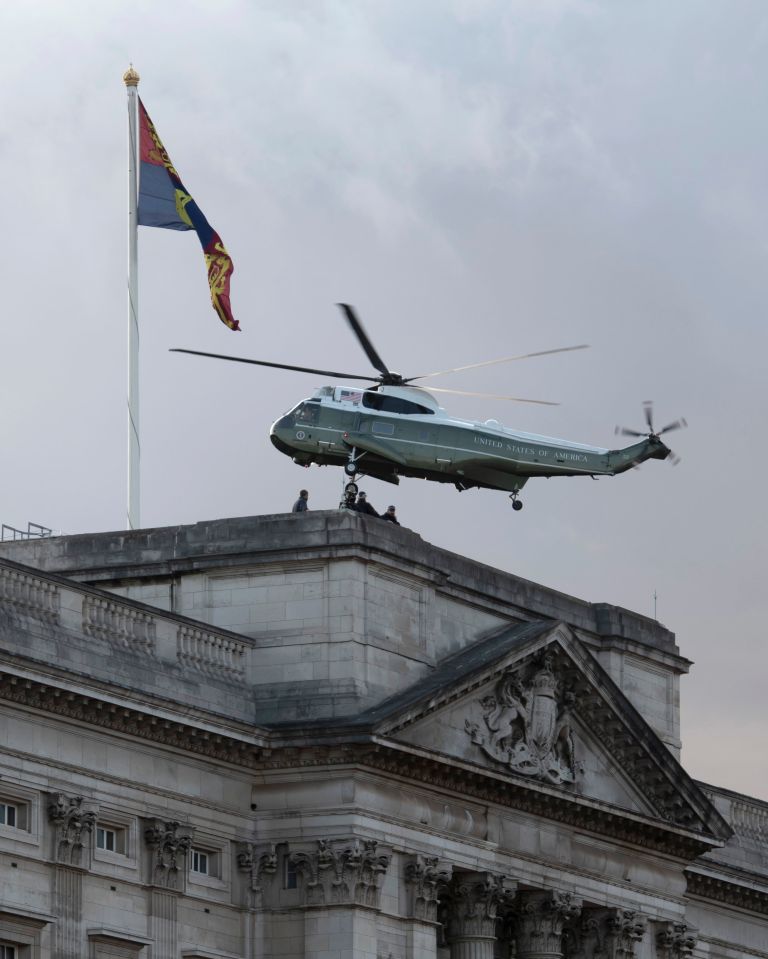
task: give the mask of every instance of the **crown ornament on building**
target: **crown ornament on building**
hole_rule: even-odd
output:
[[[128,70],[124,73],[123,78],[124,82],[127,87],[137,87],[140,80],[140,76],[131,63]]]

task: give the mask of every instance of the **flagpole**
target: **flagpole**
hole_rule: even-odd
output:
[[[127,91],[128,119],[128,248],[128,392],[127,403],[128,447],[128,478],[127,529],[137,529],[140,525],[140,452],[139,429],[139,336],[138,313],[138,160],[137,89],[140,77],[131,65],[123,77]]]

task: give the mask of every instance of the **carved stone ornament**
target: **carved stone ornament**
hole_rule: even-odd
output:
[[[262,905],[263,877],[273,877],[277,870],[278,861],[275,844],[262,845],[250,843],[243,843],[237,856],[238,869],[249,876],[249,890],[253,895],[253,905],[258,908]]]
[[[663,959],[688,959],[695,949],[699,932],[683,922],[670,922],[665,924],[657,933],[656,937],[658,954]]]
[[[145,829],[145,841],[152,851],[151,874],[150,883],[166,889],[177,890],[181,888],[179,872],[184,875],[186,856],[191,846],[192,836],[189,831],[181,831],[180,823],[173,821],[166,822],[158,819],[151,822]]]
[[[405,879],[409,894],[409,914],[411,918],[429,922],[436,922],[438,906],[440,901],[439,889],[450,882],[452,871],[452,865],[442,862],[436,857],[423,857],[417,854],[405,864]]]
[[[355,904],[379,908],[381,882],[391,860],[391,851],[379,852],[377,840],[355,840],[350,843],[333,843],[327,840],[318,840],[316,853],[297,852],[290,855],[290,859],[301,879],[306,905]]]
[[[65,865],[82,866],[83,848],[88,841],[96,820],[97,810],[93,808],[83,808],[83,797],[79,796],[70,797],[62,793],[49,794],[48,816],[54,827],[54,857],[56,862]]]
[[[478,745],[489,758],[517,773],[556,784],[573,783],[582,771],[582,764],[576,760],[573,734],[570,716],[575,704],[575,696],[555,674],[553,657],[546,651],[530,668],[507,670],[498,682],[494,694],[479,701],[484,714],[482,724],[465,719],[465,728],[474,743]]]
[[[539,959],[549,956],[559,959],[563,954],[564,929],[567,923],[573,923],[581,912],[581,902],[568,894],[557,891],[524,891],[519,893],[515,903],[512,924],[517,947],[516,956],[520,959],[530,956]]]
[[[563,936],[564,953],[570,959],[634,959],[634,947],[644,936],[646,929],[646,922],[637,912],[619,909],[588,908],[583,910],[581,916],[564,929]]]
[[[453,946],[461,942],[496,939],[496,923],[500,913],[510,906],[515,892],[515,884],[504,877],[488,873],[467,873],[455,875],[445,891],[445,899],[441,893],[441,918],[444,927],[446,941]]]

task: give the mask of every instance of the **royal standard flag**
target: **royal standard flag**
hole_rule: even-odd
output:
[[[177,230],[195,230],[202,246],[206,262],[212,305],[220,318],[231,330],[239,330],[239,325],[232,315],[229,292],[231,275],[234,269],[232,261],[219,236],[212,228],[198,206],[186,190],[163,145],[143,104],[139,98],[140,179],[138,209],[138,224],[142,225]]]

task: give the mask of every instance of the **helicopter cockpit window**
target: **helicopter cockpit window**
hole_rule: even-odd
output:
[[[296,424],[311,425],[317,424],[321,408],[319,403],[312,403],[308,401],[299,405],[295,412],[295,420]]]
[[[434,414],[434,410],[409,400],[396,396],[374,392],[364,392],[363,397],[363,406],[367,408],[385,412],[404,414]]]

